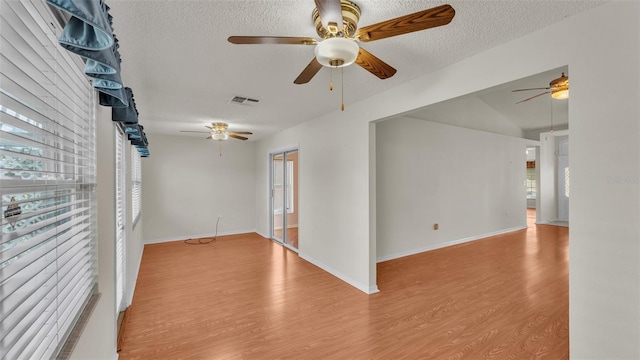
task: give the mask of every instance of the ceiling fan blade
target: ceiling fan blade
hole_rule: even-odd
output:
[[[211,126],[205,125],[203,126],[209,129],[213,130],[215,129]]]
[[[392,77],[396,73],[396,69],[392,67],[386,63],[370,53],[361,47],[360,47],[358,56],[355,62],[357,64],[374,75],[381,79],[386,79]]]
[[[237,135],[230,133],[228,133],[228,135],[229,137],[241,140],[245,140],[249,139],[246,137],[242,137],[244,136]]]
[[[357,29],[356,37],[361,41],[366,42],[404,34],[427,29],[440,26],[445,25],[451,22],[455,14],[455,10],[449,5],[442,5],[437,7],[392,19]]]
[[[294,84],[304,84],[309,82],[322,67],[322,65],[317,61],[315,56],[307,66],[294,81]]]
[[[335,23],[337,26],[337,30],[339,31],[343,29],[343,22],[342,9],[340,0],[315,0],[316,7],[318,11],[322,24],[325,29],[329,29],[328,26],[331,23]]]
[[[213,135],[211,135],[206,138],[207,139],[213,139]]]
[[[266,36],[232,36],[227,39],[230,43],[243,45],[244,44],[279,44],[302,45],[315,45],[318,43],[316,39],[307,37],[288,37]]]
[[[185,132],[200,133],[210,133],[210,131],[185,131],[181,130],[180,132]]]
[[[531,97],[520,101],[515,104],[517,104],[528,101],[535,98],[542,96],[549,93],[548,91],[547,91]]]
[[[238,131],[234,131],[232,132],[228,132],[229,135],[234,134],[239,135],[237,134],[247,135],[251,135],[254,133],[250,132]]]
[[[547,87],[543,88],[534,88],[522,89],[512,90],[512,92],[526,91],[535,90],[549,90],[550,88],[551,87]]]

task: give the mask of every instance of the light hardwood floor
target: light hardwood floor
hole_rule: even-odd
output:
[[[301,259],[294,253],[255,234],[220,237],[210,245],[187,245],[181,242],[146,245],[133,302],[128,318],[120,360],[139,359],[535,359],[568,359],[568,228],[532,224],[528,229],[377,264],[379,294],[367,295]]]

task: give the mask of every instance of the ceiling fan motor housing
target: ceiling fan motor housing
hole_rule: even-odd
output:
[[[553,80],[550,84],[550,88],[551,92],[553,98],[558,99],[567,99],[569,95],[569,80],[567,76],[563,72],[561,77]]]
[[[218,123],[213,123],[211,127],[214,133],[219,134],[225,133],[228,127],[228,124],[220,122],[216,122]]]
[[[314,9],[312,16],[318,34],[321,38],[325,39],[338,36],[348,38],[354,38],[357,28],[360,15],[360,8],[353,2],[346,0],[341,0],[341,6],[344,30],[343,28],[342,34],[335,33],[324,27],[320,18],[318,8]]]

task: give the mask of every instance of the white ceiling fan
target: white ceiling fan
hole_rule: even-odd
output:
[[[220,156],[222,156],[222,141],[228,140],[230,138],[241,140],[244,141],[249,139],[243,135],[252,135],[252,132],[244,131],[228,131],[229,124],[222,122],[214,122],[211,126],[205,125],[206,128],[211,129],[208,131],[191,131],[183,130],[179,131],[181,132],[209,133],[209,136],[205,139],[217,140],[220,152]]]

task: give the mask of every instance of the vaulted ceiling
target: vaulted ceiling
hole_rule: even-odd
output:
[[[545,129],[543,130],[566,128],[568,124],[568,99],[561,100],[553,99],[548,91],[538,89],[550,86],[550,82],[564,74],[569,75],[568,66],[547,71],[477,92],[418,109],[406,115],[418,119],[449,124],[462,127],[516,136],[524,135],[523,131]],[[537,89],[525,91],[515,91],[522,89]]]
[[[300,36],[318,38],[311,17],[315,5],[313,0],[268,1],[262,0],[132,0],[110,0],[109,4],[114,20],[115,33],[120,42],[123,82],[133,89],[141,121],[148,134],[188,135],[179,130],[201,130],[213,121],[230,122],[230,130],[254,132],[254,140],[310,120],[322,114],[339,110],[341,101],[340,72],[324,68],[307,84],[297,85],[292,82],[314,57],[313,46],[293,45],[233,45],[226,40],[231,35]],[[589,0],[537,1],[452,0],[448,3],[456,10],[455,19],[448,25],[417,32],[360,44],[365,49],[397,69],[397,73],[389,79],[381,80],[356,65],[344,68],[344,101],[346,107],[370,96],[556,22],[603,3]],[[555,72],[475,95],[476,99],[506,116],[519,118],[518,126],[525,128],[540,127],[525,116],[514,115],[514,111],[529,108],[538,113],[545,110],[533,108],[537,105],[549,108],[549,101],[534,99],[515,109],[511,88],[547,86]],[[355,0],[361,10],[360,27],[444,4],[433,0],[411,1]],[[256,105],[237,104],[230,101],[234,96],[243,96],[260,100]],[[328,91],[331,75],[336,84],[333,91]]]

